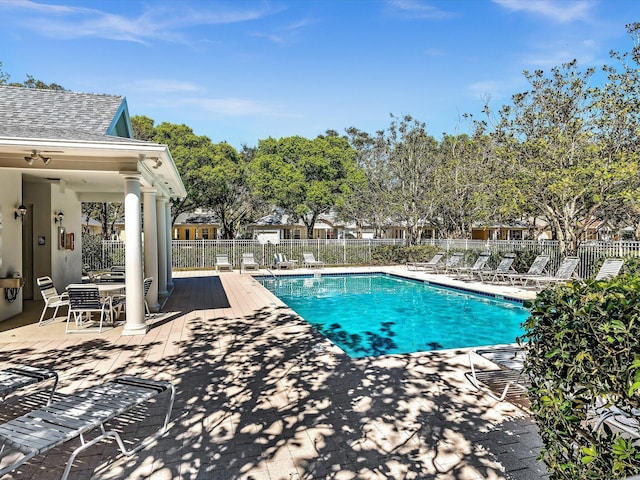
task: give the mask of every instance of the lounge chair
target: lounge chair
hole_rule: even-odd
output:
[[[0,470],[0,476],[13,471],[32,458],[68,441],[80,439],[80,446],[74,450],[68,459],[61,480],[67,480],[75,458],[79,453],[107,438],[114,438],[123,454],[130,456],[151,444],[167,431],[175,395],[175,388],[171,383],[149,380],[131,376],[120,376],[109,382],[92,387],[53,402],[48,406],[37,409],[0,425],[0,444],[4,444],[0,452],[0,460],[13,461]],[[118,430],[106,430],[105,423],[115,419],[140,405],[150,402],[156,397],[165,393],[168,397],[164,423],[154,433],[127,449]],[[85,434],[98,428],[101,434],[86,442]],[[127,421],[131,422],[133,417],[128,415]]]
[[[58,375],[55,371],[45,368],[35,367],[23,365],[10,367],[0,370],[0,399],[4,400],[7,395],[27,386],[46,381],[50,379],[54,380],[49,396],[47,404],[51,403],[58,381]]]
[[[494,270],[480,270],[474,273],[479,276],[480,281],[485,282],[495,282],[499,280],[504,278],[508,273],[517,273],[513,268],[513,264],[517,255],[513,253],[509,253],[504,255],[497,266]]]
[[[445,260],[444,264],[441,262],[430,267],[429,268],[433,270],[434,273],[439,274],[445,274],[450,272],[457,268],[459,264],[462,260],[464,256],[464,252],[454,252]]]
[[[514,286],[519,282],[526,283],[527,279],[529,278],[541,276],[545,274],[548,263],[550,260],[550,256],[547,254],[539,254],[534,260],[526,273],[505,274],[506,276]]]
[[[67,292],[60,294],[55,287],[51,278],[48,276],[37,278],[37,283],[45,303],[38,325],[41,325],[44,320],[45,315],[48,308],[54,308],[54,312],[50,320],[55,319],[59,308],[63,306],[69,306],[69,297]]]
[[[527,276],[524,282],[525,287],[530,282],[534,282],[536,287],[541,288],[547,286],[565,283],[575,276],[576,271],[580,261],[579,257],[569,256],[562,261],[554,276]]]
[[[282,253],[274,253],[274,264],[277,269],[287,268],[288,269],[294,269],[297,265],[297,260],[291,260],[287,259],[286,255]]]
[[[444,259],[445,253],[443,252],[437,252],[428,262],[407,262],[407,270],[422,270],[420,269],[426,270],[436,266]]]
[[[253,253],[243,253],[241,260],[241,273],[251,269],[258,271],[260,267],[258,262],[255,259]]]
[[[96,284],[72,284],[67,287],[69,298],[69,306],[65,333],[86,332],[101,332],[104,321],[109,321],[113,324],[116,318],[120,313],[124,305],[124,296],[119,296],[115,298],[111,296],[102,297]],[[89,321],[93,313],[99,313],[99,324],[97,329],[80,329],[70,330],[69,326],[70,320],[73,315],[76,326],[82,325],[84,314]]]
[[[458,267],[453,269],[453,272],[456,277],[463,277],[467,276],[473,279],[473,275],[485,269],[491,254],[490,252],[481,252],[477,258],[472,266],[468,267]]]
[[[598,272],[594,278],[595,281],[607,280],[617,276],[623,268],[624,260],[620,258],[607,258],[603,263]]]
[[[303,267],[318,267],[323,268],[325,265],[325,263],[319,260],[316,260],[313,254],[314,253],[303,253]]]
[[[469,353],[469,358],[471,370],[471,374],[466,376],[477,389],[485,392],[497,401],[504,401],[511,387],[515,387],[526,392],[528,387],[528,380],[522,373],[526,352],[521,347],[508,345],[484,348],[475,350]],[[476,355],[488,360],[500,368],[497,370],[478,370],[473,359]],[[494,394],[494,389],[502,390],[501,395]]]
[[[225,270],[233,271],[233,265],[229,262],[228,255],[224,254],[217,254],[216,256],[215,265],[215,269],[216,271]]]

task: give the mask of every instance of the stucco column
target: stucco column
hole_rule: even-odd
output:
[[[167,237],[166,231],[167,227],[166,222],[166,207],[167,199],[163,197],[156,197],[157,238],[158,246],[158,296],[165,297],[168,295],[167,284]]]
[[[146,296],[146,298],[150,311],[157,312],[160,306],[158,300],[158,244],[157,239],[158,233],[157,229],[156,204],[156,189],[152,188],[143,188],[143,220],[144,242],[144,276],[153,278],[153,281]]]
[[[143,288],[141,222],[140,177],[138,172],[123,175],[124,179],[125,201],[125,266],[126,308],[126,321],[123,331],[123,335],[141,335],[146,333],[147,329],[145,322],[145,316],[143,300]]]
[[[166,227],[167,243],[167,290],[173,290],[172,271],[172,226],[171,205],[170,200],[166,205],[166,221],[167,229]]]

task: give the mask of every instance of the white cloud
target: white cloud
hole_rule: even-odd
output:
[[[34,1],[0,0],[0,10],[10,10],[22,12],[30,16],[22,21],[22,26],[45,36],[68,39],[89,37],[143,43],[158,39],[175,42],[184,42],[182,29],[203,25],[217,25],[244,22],[258,19],[278,11],[267,7],[261,8],[231,9],[222,4],[204,3],[205,8],[192,8],[183,3],[153,4],[144,12],[134,17],[113,14],[97,9],[38,3]]]
[[[156,93],[170,93],[177,92],[181,93],[188,92],[194,92],[201,91],[202,88],[190,82],[174,80],[158,79],[145,79],[131,82],[128,87],[130,89]]]
[[[493,0],[493,2],[511,11],[530,13],[539,15],[552,20],[558,23],[567,23],[582,20],[590,20],[590,13],[595,4],[594,0],[589,0],[565,1],[559,2],[555,0]]]
[[[387,4],[389,12],[406,18],[417,19],[435,19],[452,17],[453,13],[445,11],[419,0],[388,0]]]

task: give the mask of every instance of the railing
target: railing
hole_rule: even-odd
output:
[[[366,265],[372,263],[372,253],[376,247],[384,245],[405,245],[406,241],[402,239],[281,240],[277,243],[261,243],[255,240],[199,240],[172,240],[172,268],[177,269],[201,269],[214,268],[216,254],[226,254],[233,265],[239,267],[243,253],[251,253],[262,266],[272,266],[274,253],[283,253],[289,258],[301,261],[303,253],[313,253],[316,259],[320,259],[329,265]],[[551,258],[550,271],[554,272],[561,260],[558,241],[506,240],[427,239],[421,244],[432,245],[444,251],[457,250],[477,252],[488,250],[495,253],[525,252],[535,254],[549,254]],[[632,241],[619,242],[588,242],[581,245],[577,251],[581,260],[578,274],[583,278],[592,276],[600,259],[611,257],[640,256],[640,242]],[[107,268],[113,265],[124,264],[124,241],[102,241],[102,258],[86,258],[82,260],[94,269]]]

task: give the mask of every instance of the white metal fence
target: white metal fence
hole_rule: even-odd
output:
[[[253,253],[257,261],[264,266],[272,266],[274,253],[283,253],[290,259],[302,260],[302,254],[311,252],[318,259],[329,265],[366,265],[374,263],[374,251],[379,247],[389,245],[405,246],[405,240],[400,239],[298,240],[282,240],[275,244],[271,243],[263,244],[254,240],[173,240],[172,245],[173,269],[205,269],[214,267],[216,254],[227,254],[232,265],[239,267],[243,253]],[[532,255],[545,253],[551,256],[551,266],[550,271],[554,271],[561,260],[557,241],[507,240],[493,240],[489,241],[456,239],[426,239],[422,244],[432,245],[443,251],[467,251],[475,253],[486,250],[499,254],[510,252]],[[587,242],[579,247],[578,254],[581,258],[579,274],[584,278],[592,275],[600,260],[607,257],[621,257],[640,256],[640,242],[630,241],[618,242]],[[102,241],[101,258],[83,258],[84,263],[95,269],[107,268],[113,265],[124,264],[124,242],[116,241]]]

